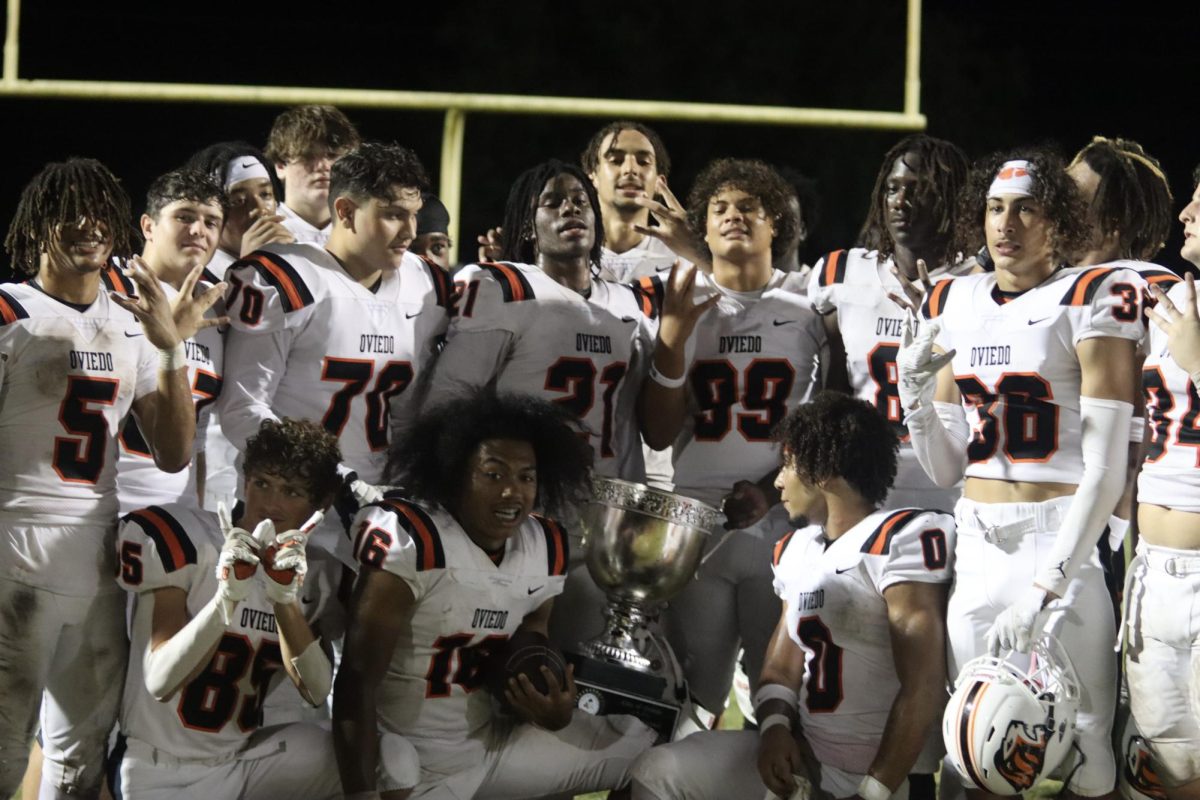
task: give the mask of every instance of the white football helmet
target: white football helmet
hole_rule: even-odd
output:
[[[1015,795],[1028,790],[1062,764],[1070,752],[1074,741],[1079,695],[1078,682],[1069,658],[1053,636],[1046,634],[1031,649],[1029,670],[1023,670],[1006,660],[986,655],[972,660],[962,668],[943,717],[943,736],[949,759],[968,785],[999,795]]]
[[[1127,800],[1166,800],[1166,795],[1145,740],[1141,735],[1132,714],[1125,708],[1124,713],[1125,718],[1119,743],[1118,784],[1120,795]]]

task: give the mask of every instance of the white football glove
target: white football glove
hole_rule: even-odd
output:
[[[233,525],[230,514],[224,503],[219,503],[217,511],[220,527],[224,538],[224,542],[215,571],[218,582],[218,596],[221,600],[222,617],[226,625],[231,624],[237,604],[247,597],[259,562],[257,536],[264,525],[269,525],[270,521],[266,520],[259,524],[253,534]]]
[[[1004,610],[993,623],[987,634],[986,640],[989,653],[995,657],[1012,649],[1024,653],[1029,652],[1033,644],[1041,635],[1049,614],[1048,610],[1043,607],[1047,600],[1047,592],[1036,586],[1031,586],[1022,592],[1020,598]]]
[[[350,483],[349,488],[360,508],[370,504],[375,503],[383,499],[383,492],[378,488],[360,479],[356,479]]]
[[[297,529],[278,533],[269,519],[254,532],[263,556],[266,593],[269,601],[275,604],[290,604],[295,602],[307,571],[306,545],[311,532],[320,524],[324,514],[318,510]]]
[[[937,375],[944,366],[952,361],[956,351],[939,354],[933,352],[934,340],[940,330],[940,323],[933,321],[922,323],[909,309],[903,328],[901,343],[896,359],[898,395],[903,409],[909,411],[932,405],[937,383]]]

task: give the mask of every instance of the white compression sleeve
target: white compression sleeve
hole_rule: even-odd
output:
[[[1070,582],[1093,552],[1125,485],[1129,427],[1129,419],[1133,412],[1132,404],[1123,401],[1081,397],[1080,404],[1083,473],[1068,510],[1056,535],[1054,546],[1046,562],[1035,577],[1036,584],[1060,597],[1064,595]]]
[[[158,701],[166,701],[183,682],[201,663],[221,638],[226,628],[220,609],[223,601],[215,595],[191,620],[165,642],[156,649],[147,648],[143,661],[144,681],[147,688]],[[152,608],[147,610],[152,614]]]
[[[315,707],[323,704],[332,686],[333,675],[331,663],[320,645],[319,640],[313,640],[300,655],[292,658],[291,663],[299,676],[306,694],[306,700]]]
[[[967,463],[967,446],[970,432],[961,404],[935,402],[930,406],[921,406],[908,412],[904,421],[909,431],[914,452],[923,469],[933,482],[943,488],[952,488],[964,477]]]

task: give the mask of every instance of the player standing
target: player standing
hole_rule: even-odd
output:
[[[117,432],[132,410],[161,470],[176,473],[189,463],[196,425],[183,342],[208,322],[202,318],[224,287],[191,296],[201,267],[192,270],[173,309],[155,276],[136,258],[126,273],[137,288],[136,300],[102,291],[101,275],[112,255],[130,255],[129,200],[111,171],[92,159],[76,159],[48,165],[26,186],[4,242],[15,267],[32,277],[24,283],[0,285],[0,523],[4,529],[0,553],[0,640],[5,642],[0,681],[0,794],[10,796],[20,781],[41,705],[44,797],[97,796],[107,737],[115,720],[125,650],[114,645],[123,635],[123,597],[112,583],[115,549]]]
[[[830,386],[846,381],[852,394],[872,403],[893,425],[901,441],[898,474],[886,507],[914,507],[951,509],[958,496],[958,488],[943,489],[933,484],[918,464],[910,446],[898,398],[895,360],[903,321],[903,309],[887,296],[901,291],[901,283],[893,272],[898,269],[910,282],[918,279],[918,261],[924,261],[933,279],[964,274],[975,268],[973,260],[964,260],[956,253],[955,203],[968,174],[968,162],[963,152],[951,142],[916,134],[900,141],[886,153],[873,190],[870,208],[860,236],[861,247],[829,253],[813,268],[807,294],[823,318],[831,343]]]
[[[534,507],[557,513],[581,501],[589,490],[591,451],[573,432],[571,412],[525,395],[501,396],[481,390],[429,411],[393,446],[399,471],[388,477],[406,489],[362,510],[354,522],[355,549],[362,566],[354,594],[345,655],[335,686],[335,738],[344,788],[348,796],[403,798],[416,783],[415,797],[516,799],[616,789],[626,783],[631,761],[653,742],[655,734],[631,716],[596,717],[575,709],[572,670],[567,668],[564,686],[547,671],[547,692],[539,692],[525,676],[510,682],[507,693],[517,719],[511,722],[497,719],[488,693],[482,690],[482,652],[520,631],[546,633],[554,597],[563,591],[569,555],[568,537],[558,521],[533,514]],[[413,762],[392,756],[396,733],[412,743],[420,757],[419,784]]]
[[[950,487],[966,476],[962,498],[955,507],[958,535],[954,585],[947,615],[953,676],[968,660],[985,653],[1027,652],[1043,630],[1053,632],[1072,660],[1082,688],[1077,725],[1083,764],[1071,774],[1067,789],[1078,796],[1104,796],[1114,791],[1115,771],[1110,739],[1116,688],[1113,615],[1095,545],[1124,486],[1127,442],[1134,397],[1135,351],[1144,333],[1140,304],[1141,278],[1122,267],[1066,267],[1062,261],[1085,239],[1083,208],[1059,158],[1045,150],[1032,150],[1007,157],[994,156],[973,170],[962,205],[962,230],[982,231],[996,271],[940,281],[930,290],[922,311],[928,321],[914,341],[908,330],[898,358],[899,390],[914,448],[922,467],[938,485]],[[933,355],[934,337],[943,354]]]
[[[827,523],[798,529],[779,541],[774,550],[774,587],[784,603],[755,695],[759,731],[706,731],[649,751],[634,765],[633,797],[638,800],[761,798],[766,788],[784,798],[792,795],[795,774],[806,777],[828,797],[876,800],[907,796],[906,778],[944,703],[945,598],[951,574],[954,528],[950,515],[913,509],[878,511],[896,472],[897,435],[867,402],[828,391],[792,411],[775,432],[785,461],[776,481],[789,516],[802,519],[827,511]]]
[[[176,504],[141,508],[124,517],[117,542],[120,564],[118,583],[134,596],[131,631],[131,651],[121,710],[121,729],[126,739],[120,770],[121,796],[133,800],[231,797],[272,799],[281,797],[341,798],[329,732],[306,722],[261,729],[263,699],[280,667],[310,704],[322,704],[332,685],[332,666],[301,612],[298,595],[307,570],[306,539],[341,486],[336,439],[312,422],[267,420],[246,445],[244,505],[214,513]]]
[[[673,267],[669,277],[674,295],[665,297],[661,279],[643,278],[644,289],[664,304],[650,378],[644,383],[640,406],[648,445],[660,449],[673,444],[675,491],[724,509],[733,535],[713,541],[696,579],[672,600],[664,622],[670,639],[679,654],[693,694],[710,713],[719,714],[728,695],[740,637],[745,650],[748,675],[756,681],[779,608],[768,570],[771,548],[788,527],[783,509],[768,513],[778,500],[772,484],[780,461],[770,434],[791,408],[808,400],[820,385],[825,336],[821,321],[792,278],[772,267],[773,250],[791,242],[797,221],[788,204],[793,192],[775,171],[762,162],[728,159],[714,162],[697,177],[688,201],[689,223],[697,236],[702,236],[712,262],[711,277],[692,267]]]

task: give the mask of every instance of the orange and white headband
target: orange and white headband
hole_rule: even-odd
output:
[[[1025,160],[1012,160],[1004,163],[998,171],[988,190],[987,197],[995,197],[1004,195],[1027,196],[1033,196],[1033,176],[1034,168],[1032,164]]]

